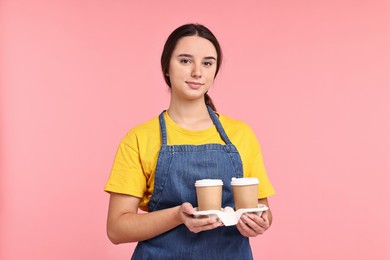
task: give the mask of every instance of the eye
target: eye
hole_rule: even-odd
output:
[[[182,59],[181,58],[180,63],[184,64],[188,64],[191,63],[191,60],[187,59]]]
[[[207,67],[209,67],[213,65],[213,62],[211,61],[204,61],[203,64]]]

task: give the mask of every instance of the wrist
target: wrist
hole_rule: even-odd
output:
[[[181,211],[181,206],[177,206],[173,208],[174,212],[174,218],[175,222],[179,225],[184,223],[182,216],[183,213]]]

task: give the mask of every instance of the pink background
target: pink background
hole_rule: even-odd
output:
[[[390,11],[388,1],[240,1],[240,5],[222,1],[96,1],[2,0],[0,6],[0,84],[1,162],[0,189],[1,215],[0,259],[129,259],[135,244],[114,246],[106,239],[105,228],[108,196],[103,190],[120,140],[130,128],[156,115],[168,105],[169,95],[160,70],[159,59],[165,39],[174,28],[186,22],[201,22],[213,30],[221,42],[225,57],[221,72],[211,93],[220,112],[243,120],[250,124],[260,139],[267,169],[278,194],[269,200],[275,217],[273,227],[264,235],[251,240],[256,259],[390,259],[390,195],[390,77]]]

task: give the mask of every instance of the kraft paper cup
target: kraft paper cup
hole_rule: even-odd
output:
[[[222,202],[222,188],[223,184],[222,180],[218,179],[203,179],[201,180],[197,180],[195,183],[197,197],[198,205],[198,211],[213,210],[221,210]]]
[[[248,208],[257,208],[258,206],[258,188],[259,180],[256,178],[232,178],[231,183],[232,189],[233,189],[235,209],[236,210]]]

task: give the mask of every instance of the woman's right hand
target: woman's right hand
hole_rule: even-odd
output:
[[[208,230],[214,229],[223,225],[224,224],[215,219],[209,218],[196,218],[192,216],[192,215],[195,210],[191,204],[187,202],[185,202],[180,206],[179,211],[179,216],[180,220],[191,232],[196,233],[203,231]]]

